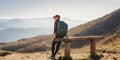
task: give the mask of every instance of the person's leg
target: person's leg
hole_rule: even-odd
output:
[[[56,43],[56,48],[54,54],[55,56],[58,52],[61,44],[61,42],[57,42],[59,43]],[[64,38],[64,36],[57,36],[57,38]]]
[[[56,50],[55,48],[54,56],[58,53],[61,43],[61,42],[57,43],[56,44]]]
[[[54,40],[53,39],[52,46],[52,53],[51,57],[54,57],[55,47],[56,44]]]
[[[62,42],[56,43],[55,40],[53,40],[52,47],[52,56],[50,57],[55,57],[55,56],[59,50],[61,43]],[[56,36],[58,38],[62,38],[64,37],[60,37]]]

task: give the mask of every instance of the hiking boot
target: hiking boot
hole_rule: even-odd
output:
[[[54,56],[52,56],[48,58],[52,59],[56,59],[55,58]]]

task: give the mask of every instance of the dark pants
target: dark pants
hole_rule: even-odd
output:
[[[56,57],[55,56],[59,50],[61,43],[62,42],[55,42],[55,38],[54,37],[52,44],[52,57]],[[64,38],[61,36],[57,37],[59,36],[55,37],[58,38]]]

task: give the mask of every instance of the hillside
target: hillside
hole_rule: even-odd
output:
[[[80,25],[69,30],[69,31],[68,35],[70,36],[74,36],[89,35],[104,35],[106,36],[107,34],[111,34],[110,35],[115,32],[117,28],[120,24],[120,9],[117,10],[111,13],[99,18],[84,24]],[[24,39],[14,42],[9,43],[2,45],[0,45],[0,49],[5,50],[11,51],[24,52],[34,52],[41,51],[45,51],[50,49],[51,41],[52,43],[52,37],[53,39],[52,35],[47,35],[45,36],[40,36],[29,38]],[[78,41],[80,42],[76,42],[72,43],[72,46],[70,47],[75,48],[81,47],[81,48],[86,45],[88,45],[88,42],[90,41]],[[99,42],[103,41],[101,40],[99,41],[97,42]]]
[[[111,13],[99,18],[94,20],[82,25],[80,25],[76,27],[71,29],[69,33],[70,36],[76,36],[91,35],[105,35],[110,34],[115,32],[117,28],[120,24],[120,19],[119,21],[120,17],[120,9],[117,10]],[[89,41],[81,41],[73,43],[73,46],[71,47],[75,48],[85,46],[83,45],[88,45],[89,43]],[[70,33],[73,32],[75,33]]]
[[[119,24],[120,26],[120,19],[119,21],[120,17],[120,9],[117,10],[111,13],[99,18],[94,20],[82,25],[80,25],[74,28],[70,29],[70,31],[69,35],[74,36],[87,35],[104,35],[108,33],[110,33],[114,31],[115,31],[118,26]],[[70,33],[73,32],[75,33]]]

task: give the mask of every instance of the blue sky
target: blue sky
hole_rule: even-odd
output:
[[[56,14],[60,14],[63,17],[68,17],[72,19],[92,20],[102,16],[111,12],[119,8],[120,8],[120,0],[0,0],[0,18],[36,18],[51,17]]]

